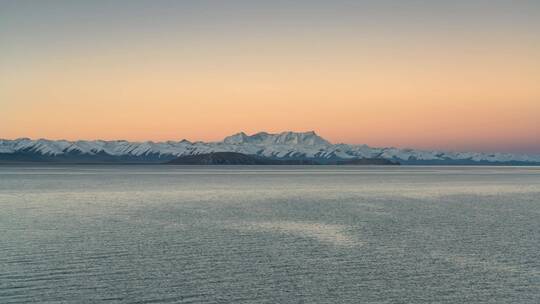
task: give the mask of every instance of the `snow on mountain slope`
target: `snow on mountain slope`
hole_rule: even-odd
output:
[[[324,159],[383,158],[406,163],[450,163],[454,162],[471,163],[477,162],[508,163],[512,162],[535,163],[540,163],[540,155],[524,155],[501,153],[449,152],[391,148],[375,148],[364,145],[332,144],[315,133],[316,132],[284,132],[277,134],[261,132],[252,135],[248,135],[242,132],[227,137],[221,142],[190,142],[186,140],[178,141],[156,142],[148,141],[144,142],[112,141],[95,140],[89,141],[82,140],[76,141],[37,139],[22,138],[13,140],[0,140],[0,156],[6,156],[20,154],[30,157],[53,159],[68,156],[72,157],[83,156],[87,159],[94,157],[127,157],[131,160],[146,160],[150,157],[170,159],[180,156],[216,152],[236,152],[275,158],[311,158]]]
[[[284,132],[277,134],[270,134],[266,132],[260,132],[253,135],[249,136],[242,132],[226,137],[223,142],[227,144],[244,144],[269,145],[308,145],[313,146],[317,145],[324,146],[329,146],[332,144],[319,136],[313,131],[300,133],[292,132]]]

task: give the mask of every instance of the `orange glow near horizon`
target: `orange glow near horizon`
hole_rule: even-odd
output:
[[[325,42],[319,41],[319,36],[308,32],[305,36],[278,35],[260,36],[243,33],[237,37],[200,36],[170,41],[162,37],[99,44],[50,47],[38,52],[19,52],[14,47],[0,59],[0,138],[99,139],[151,140],[155,141],[188,139],[193,140],[216,141],[239,131],[249,133],[313,130],[331,142],[431,149],[540,153],[540,41],[536,35],[524,34],[520,37],[456,33],[445,36],[434,33],[418,33],[400,39],[385,33],[369,33],[359,38],[345,33],[326,34]]]

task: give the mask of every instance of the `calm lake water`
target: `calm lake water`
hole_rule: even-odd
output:
[[[1,166],[0,171],[0,303],[412,303],[540,303],[540,168],[524,167],[187,167],[162,166]]]

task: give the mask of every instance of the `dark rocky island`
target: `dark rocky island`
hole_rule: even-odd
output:
[[[182,156],[168,162],[165,164],[184,165],[317,165],[318,163],[314,161],[304,159],[292,160],[288,160],[274,159],[234,152],[214,152],[212,153],[202,154]]]
[[[309,159],[275,159],[253,155],[249,155],[235,152],[215,152],[203,154],[191,155],[182,156],[168,162],[165,164],[178,165],[399,165],[399,163],[394,162],[384,159],[369,158],[335,161],[320,161]]]
[[[345,160],[335,162],[336,165],[401,165],[399,164],[401,163],[390,160],[381,158],[359,158],[355,159]]]

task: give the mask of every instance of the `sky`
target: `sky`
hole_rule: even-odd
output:
[[[214,141],[240,131],[248,133],[314,130],[330,142],[459,151],[510,152],[540,154],[540,0],[375,1],[256,1],[168,1],[164,0],[142,1],[54,1],[0,0],[0,138],[11,139],[22,137],[58,139],[195,140]]]

